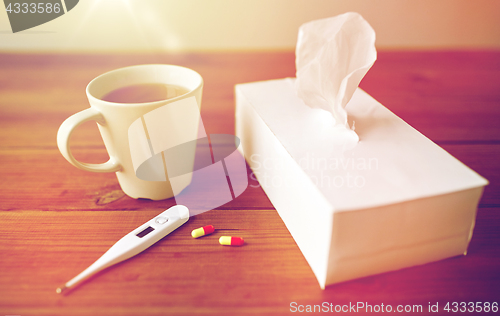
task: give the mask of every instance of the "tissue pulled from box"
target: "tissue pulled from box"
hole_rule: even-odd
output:
[[[298,97],[308,106],[312,108],[319,108],[330,112],[334,119],[333,124],[338,133],[353,139],[357,142],[359,139],[355,132],[349,126],[345,107],[357,88],[361,80],[376,60],[377,56],[375,45],[375,32],[368,23],[357,13],[349,12],[335,17],[317,20],[306,23],[300,27],[296,49],[296,89]]]

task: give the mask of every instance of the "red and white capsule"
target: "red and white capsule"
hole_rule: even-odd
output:
[[[219,238],[219,242],[221,245],[234,246],[241,246],[245,243],[244,242],[243,238],[239,237],[226,236],[222,236]]]
[[[208,226],[201,227],[193,230],[191,234],[193,238],[197,238],[213,233],[215,230],[213,225],[206,225]]]

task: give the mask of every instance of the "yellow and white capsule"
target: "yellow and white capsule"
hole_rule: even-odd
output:
[[[208,226],[201,227],[193,230],[191,234],[193,238],[197,238],[213,233],[215,230],[213,225],[206,225]]]
[[[241,246],[245,243],[244,242],[243,238],[239,237],[226,236],[222,236],[219,238],[219,242],[221,245],[234,246]]]

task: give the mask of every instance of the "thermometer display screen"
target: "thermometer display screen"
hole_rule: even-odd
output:
[[[139,236],[137,237],[141,238],[145,236],[151,232],[155,229],[150,226],[147,227],[147,228],[140,232],[135,236]]]

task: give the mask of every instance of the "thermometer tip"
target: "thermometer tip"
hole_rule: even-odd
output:
[[[61,294],[67,290],[67,287],[64,285],[56,289],[56,293],[59,294]]]

